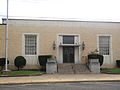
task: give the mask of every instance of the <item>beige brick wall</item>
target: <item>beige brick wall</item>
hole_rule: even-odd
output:
[[[100,34],[108,34],[112,35],[112,45],[113,57],[114,63],[116,59],[120,59],[120,23],[116,23],[90,22],[84,22],[60,21],[40,21],[30,20],[26,21],[22,20],[10,20],[9,23],[9,59],[11,60],[11,64],[13,64],[15,57],[19,55],[22,55],[22,34],[25,33],[38,33],[39,35],[39,55],[46,55],[44,54],[51,55],[56,55],[56,50],[54,50],[53,51],[52,46],[54,40],[56,42],[58,33],[59,34],[76,34],[80,35],[80,42],[84,42],[86,46],[85,50],[83,51],[81,51],[81,57],[83,56],[87,56],[88,53],[95,50],[97,47],[97,35]],[[0,43],[3,42],[1,47],[1,44],[0,47],[0,56],[4,56],[4,37],[1,37],[2,36],[6,36],[3,34],[5,34],[3,29],[5,29],[5,26],[2,26],[0,25]],[[83,59],[82,61],[84,62]]]
[[[0,57],[5,57],[5,25],[0,25]]]

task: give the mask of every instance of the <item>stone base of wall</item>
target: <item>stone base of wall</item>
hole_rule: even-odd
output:
[[[29,70],[37,69],[41,69],[41,66],[39,65],[26,65],[23,69],[22,67],[23,71],[25,69],[31,69]],[[8,65],[8,69],[11,70],[18,70],[16,69],[18,68],[13,65]]]
[[[27,65],[22,69],[41,69],[41,66],[39,65]],[[115,64],[113,65],[102,65],[101,68],[109,68],[107,69],[112,68],[117,68]],[[13,65],[8,65],[8,69],[11,70],[18,70],[16,69],[18,68]]]
[[[107,68],[108,69],[117,68],[116,64],[111,65],[107,64],[105,64],[100,67],[102,68]]]

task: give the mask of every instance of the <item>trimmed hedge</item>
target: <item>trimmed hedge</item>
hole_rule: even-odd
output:
[[[99,59],[100,65],[101,66],[102,66],[104,59],[103,55],[97,54],[89,54],[88,57],[88,59]]]
[[[46,71],[46,67],[47,59],[51,58],[53,56],[51,55],[39,55],[38,57],[39,63],[41,67],[42,72],[43,71]]]
[[[15,66],[18,68],[19,71],[21,67],[22,69],[26,64],[26,59],[22,56],[17,56],[14,61]]]
[[[40,55],[39,57],[38,55],[39,64],[42,66],[46,66],[47,60],[48,59],[52,57],[52,55]]]
[[[1,70],[3,70],[4,65],[5,67],[6,62],[6,58],[0,58],[0,62]],[[9,64],[9,60],[7,60],[7,64]]]
[[[120,69],[120,60],[116,60],[116,64],[118,68],[119,67]]]

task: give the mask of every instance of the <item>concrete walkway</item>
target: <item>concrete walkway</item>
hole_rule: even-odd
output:
[[[50,83],[57,82],[84,82],[99,81],[103,82],[106,81],[120,81],[120,74],[42,74],[44,75],[36,76],[32,76],[16,77],[0,77],[0,84],[17,84],[32,83],[48,83],[52,82]]]

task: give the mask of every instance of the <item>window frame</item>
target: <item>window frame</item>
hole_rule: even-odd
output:
[[[74,35],[70,35],[68,36],[68,35],[64,35],[62,36],[62,42],[63,44],[75,44],[75,36]],[[72,37],[73,40],[73,42],[71,43],[69,42],[69,43],[66,43],[66,41],[64,41],[65,39],[64,37]],[[67,42],[68,42],[68,41]]]
[[[79,34],[57,34],[57,38],[58,40],[57,41],[59,42],[57,42],[59,46],[80,46],[80,38]],[[63,36],[73,36],[74,38],[74,44],[63,44]]]
[[[101,48],[102,49],[101,53],[100,53],[100,49],[99,52],[100,54],[104,55],[110,55],[110,36],[99,36],[99,45],[99,49]],[[103,43],[103,38],[105,41],[105,38],[107,42],[105,42]],[[102,43],[100,43],[101,42],[102,40]]]
[[[27,56],[38,56],[39,52],[39,34],[37,33],[23,33],[22,38],[23,38],[22,45],[22,55]],[[36,54],[32,55],[33,54],[25,54],[25,35],[36,35]]]
[[[112,35],[108,34],[98,34],[97,37],[97,48],[99,52],[99,37],[102,36],[109,36],[110,37],[110,41],[109,44],[110,42],[109,51],[109,56],[110,54],[112,58],[113,53],[112,55]],[[108,55],[103,55],[106,56]]]

